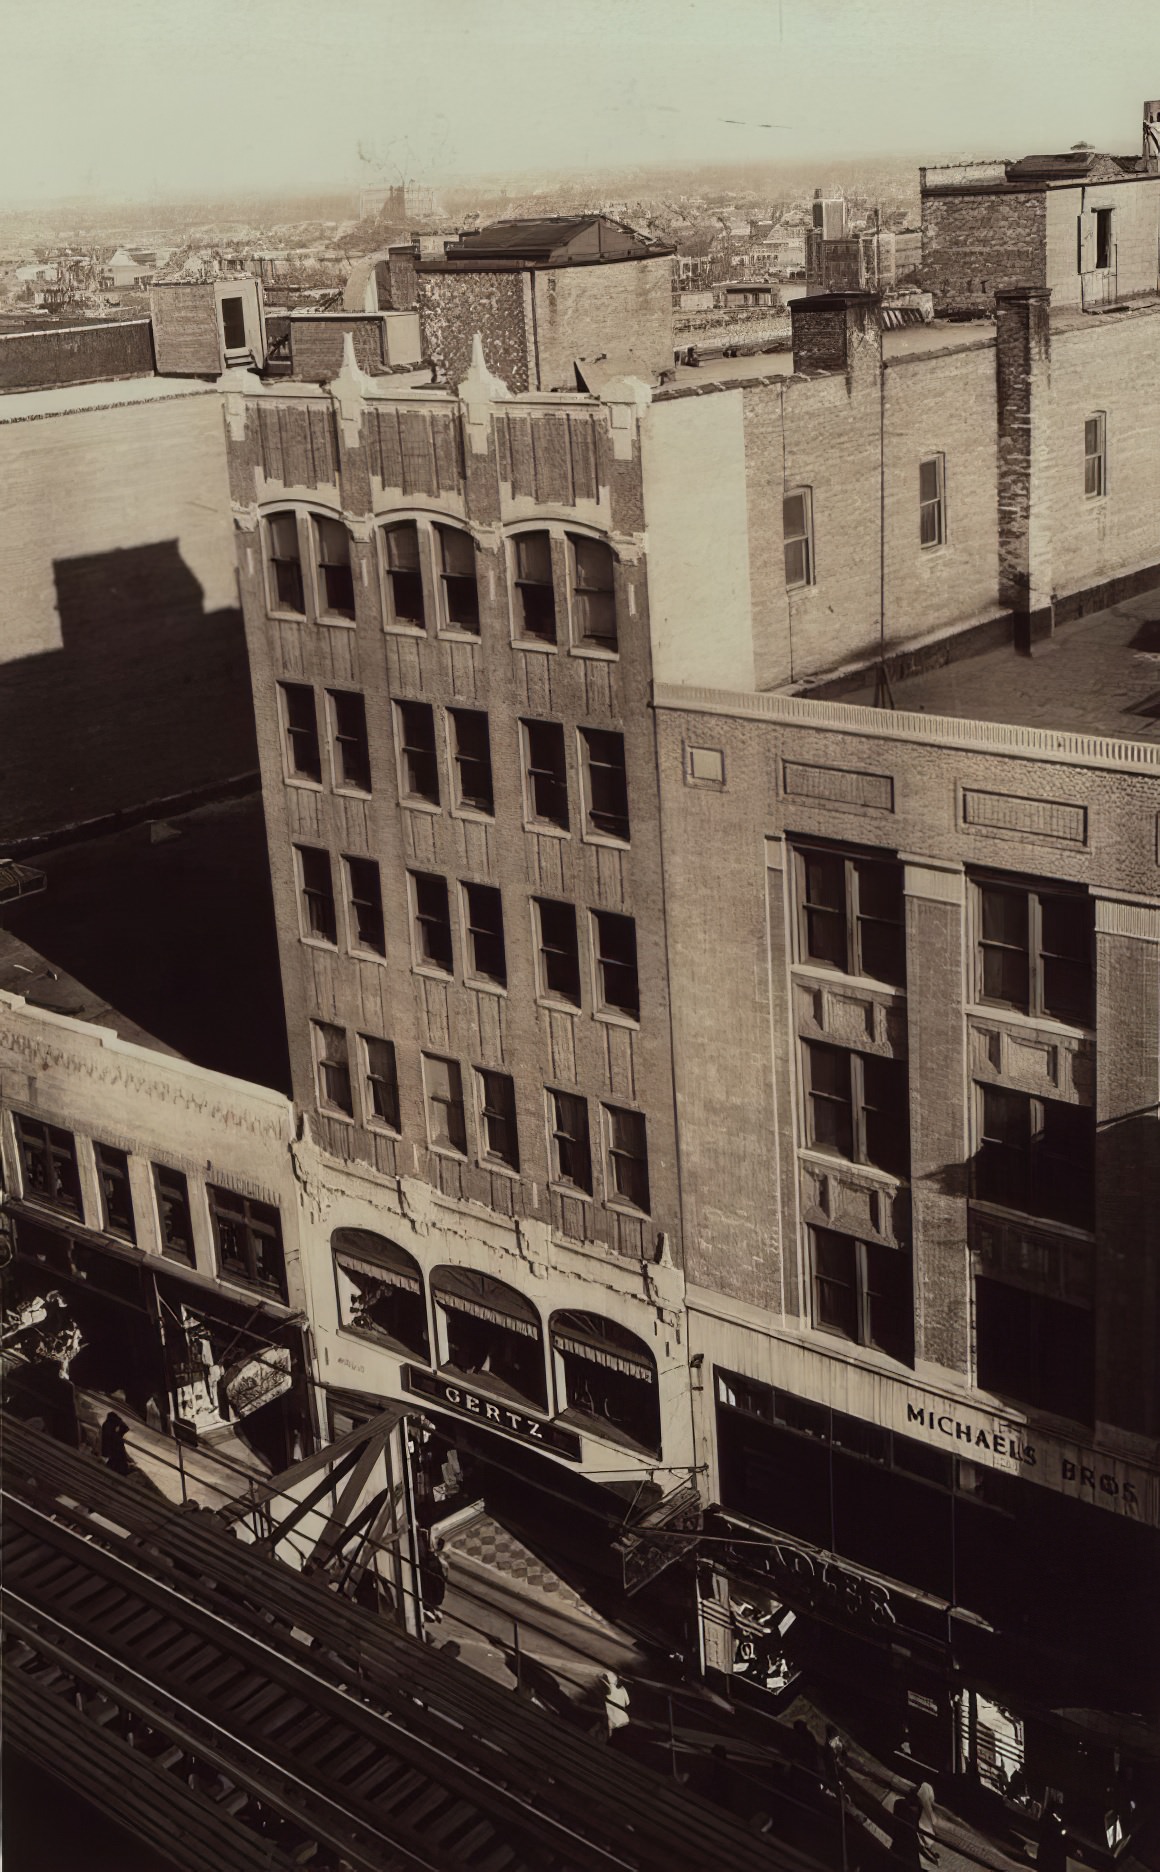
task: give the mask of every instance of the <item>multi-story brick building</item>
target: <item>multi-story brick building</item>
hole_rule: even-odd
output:
[[[1141,687],[1151,614],[1083,615],[1160,582],[1160,548],[1149,468],[1160,427],[1160,307],[1155,270],[1125,311],[1053,305],[1054,277],[1005,279],[976,318],[900,327],[864,292],[795,301],[792,355],[622,373],[618,330],[596,341],[600,254],[566,355],[582,369],[531,376],[523,272],[458,269],[435,319],[431,380],[364,376],[353,353],[327,388],[234,373],[221,380],[296,1088],[344,1191],[334,1219],[335,1301],[321,1273],[326,1354],[358,1395],[415,1398],[500,1466],[528,1422],[554,1468],[667,1490],[696,1468],[742,1558],[714,1567],[713,1605],[740,1587],[800,1613],[817,1661],[887,1641],[897,1733],[908,1711],[915,1757],[984,1770],[1029,1711],[1026,1781],[1056,1786],[1078,1728],[1042,1715],[1078,1698],[1116,1740],[1117,1676],[1155,1551],[1157,1403],[1147,1353],[1155,1327],[1157,777]],[[876,677],[879,701],[904,679],[949,685],[930,719],[847,701]],[[1124,215],[1147,214],[1154,174],[1121,170]],[[392,1289],[422,1297],[409,1325],[391,1324]],[[1054,1581],[1029,1603],[1026,1576],[1051,1551]],[[1080,1636],[1063,1600],[1097,1597]]]

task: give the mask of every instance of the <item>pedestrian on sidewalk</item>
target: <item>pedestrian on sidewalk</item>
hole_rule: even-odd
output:
[[[890,1841],[891,1853],[896,1865],[907,1868],[907,1872],[921,1872],[923,1860],[919,1827],[922,1815],[922,1809],[915,1790],[911,1789],[898,1794],[895,1798],[890,1816]]]
[[[604,1708],[604,1722],[606,1739],[611,1743],[618,1732],[626,1728],[629,1722],[629,1693],[627,1687],[621,1683],[613,1670],[602,1671],[599,1681],[603,1690]]]
[[[127,1426],[117,1413],[110,1411],[102,1422],[100,1434],[100,1453],[107,1466],[115,1473],[122,1476],[129,1476],[132,1472],[132,1463],[126,1448]]]
[[[443,1617],[442,1607],[446,1593],[448,1573],[447,1563],[443,1557],[444,1541],[437,1539],[428,1548],[420,1566],[424,1617],[427,1622],[440,1622]]]

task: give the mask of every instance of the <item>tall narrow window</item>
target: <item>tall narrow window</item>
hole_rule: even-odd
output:
[[[125,1150],[95,1142],[94,1151],[101,1192],[103,1224],[106,1230],[134,1239],[134,1214],[130,1187],[128,1158]]]
[[[461,1071],[457,1061],[437,1056],[423,1055],[423,1067],[427,1104],[429,1142],[433,1148],[462,1155],[466,1153],[466,1130]]]
[[[573,631],[577,644],[612,651],[617,650],[618,638],[614,579],[615,557],[610,547],[603,542],[576,535],[569,535],[573,568]]]
[[[467,929],[469,970],[472,977],[506,987],[507,975],[501,892],[498,888],[481,884],[466,883],[463,887]]]
[[[514,1083],[510,1074],[478,1068],[476,1075],[478,1088],[483,1157],[502,1164],[513,1170],[519,1170],[519,1157]]]
[[[800,845],[796,852],[799,960],[831,967],[841,972],[867,976],[900,986],[905,985],[905,952],[901,864],[897,862]]]
[[[207,1185],[207,1192],[219,1266],[222,1273],[268,1291],[285,1301],[286,1295],[284,1256],[279,1213],[276,1207],[239,1195],[222,1187]]]
[[[78,1217],[82,1215],[82,1209],[75,1139],[72,1133],[16,1113],[15,1124],[25,1195]]]
[[[451,928],[446,880],[440,876],[422,873],[411,873],[413,899],[416,955],[419,965],[451,975],[453,970],[453,958]]]
[[[538,898],[535,904],[539,929],[540,981],[541,993],[550,998],[559,999],[576,1006],[581,1004],[579,954],[575,907],[570,903]]]
[[[479,635],[480,619],[475,546],[472,535],[460,529],[437,525],[436,532],[439,544],[441,578],[444,596],[444,622],[448,627],[474,635]]]
[[[374,860],[362,857],[346,856],[343,861],[346,869],[352,943],[356,947],[379,956],[385,955],[385,937],[379,864]]]
[[[810,490],[802,489],[783,495],[783,535],[786,585],[789,590],[811,586],[815,581],[813,535],[812,495]]]
[[[945,458],[941,453],[919,462],[920,518],[920,543],[923,548],[941,546],[945,541]]]
[[[1095,1319],[1091,1310],[999,1281],[977,1276],[975,1280],[975,1336],[978,1385],[983,1389],[1083,1423],[1094,1422]]]
[[[301,889],[304,934],[333,945],[337,943],[337,925],[330,856],[328,852],[317,848],[297,846]]]
[[[605,1112],[608,1129],[608,1168],[610,1197],[630,1204],[646,1214],[650,1207],[650,1198],[645,1118],[640,1112],[606,1105]]]
[[[1103,497],[1106,492],[1106,416],[1101,411],[1085,419],[1085,495],[1089,498]]]
[[[820,1043],[806,1042],[805,1053],[809,1115],[809,1143],[817,1150],[832,1152],[851,1161],[872,1165],[900,1178],[909,1174],[909,1113],[906,1063]]]
[[[582,1096],[550,1088],[548,1092],[553,1180],[588,1194],[592,1194],[592,1163],[587,1102]]]
[[[367,793],[371,792],[371,771],[364,696],[357,691],[329,691],[328,695],[332,714],[335,785]]]
[[[343,1028],[328,1023],[313,1022],[320,1109],[348,1117],[353,1117],[353,1095],[346,1033]]]
[[[1095,263],[1098,270],[1109,269],[1113,264],[1113,208],[1100,208],[1095,210]]]
[[[194,1265],[195,1255],[187,1178],[183,1173],[167,1166],[154,1164],[152,1168],[163,1252],[190,1265]]]
[[[1095,1124],[1091,1110],[1060,1101],[1041,1099],[998,1086],[982,1085],[976,1090],[979,1103],[979,1143],[973,1162],[973,1192],[976,1198],[1036,1216],[1091,1229],[1094,1217]]]
[[[633,918],[611,912],[595,911],[594,917],[599,1007],[639,1019],[640,1008],[635,922]]]
[[[561,724],[549,721],[525,720],[522,724],[525,748],[526,800],[529,818],[534,822],[568,830],[569,822],[564,730]]]
[[[384,1126],[396,1132],[401,1130],[399,1093],[395,1050],[392,1042],[375,1036],[360,1035],[364,1067],[365,1111],[368,1122]]]
[[[519,635],[551,644],[557,642],[557,628],[550,535],[546,531],[518,535],[513,542],[515,562],[516,628]]]
[[[587,829],[591,832],[627,843],[629,839],[629,819],[624,740],[623,735],[610,731],[584,728],[580,730],[584,759],[584,780]]]
[[[310,685],[285,683],[279,685],[282,702],[282,716],[288,773],[293,777],[320,783],[322,778],[321,757],[314,690]]]
[[[409,801],[420,801],[437,807],[440,802],[440,793],[433,709],[430,704],[412,701],[395,703],[396,730],[400,760],[400,787],[402,799]]]
[[[456,806],[491,815],[495,813],[488,717],[485,711],[452,708],[448,711],[451,727],[455,766]]]
[[[424,629],[426,624],[418,529],[413,521],[398,523],[387,529],[383,536],[383,546],[388,600],[389,622],[397,627]]]
[[[1010,1006],[1023,1012],[1088,1026],[1092,1017],[1093,984],[1093,910],[1091,900],[1083,894],[1037,890],[1015,882],[981,880],[975,885],[978,932],[977,993],[984,1002]]]
[[[305,601],[297,516],[292,510],[269,515],[266,524],[272,600],[275,609],[305,615]]]
[[[350,535],[341,521],[318,516],[314,521],[317,539],[317,557],[320,609],[323,616],[336,616],[351,620],[355,618],[354,588],[350,556]]]

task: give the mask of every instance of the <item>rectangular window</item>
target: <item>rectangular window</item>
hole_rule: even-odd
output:
[[[640,1007],[635,923],[633,918],[610,912],[593,912],[597,970],[598,1006],[639,1020]]]
[[[183,1173],[165,1166],[154,1164],[152,1168],[162,1249],[165,1253],[190,1265],[195,1263],[195,1255],[187,1178]]]
[[[351,938],[354,946],[379,956],[385,955],[385,936],[379,865],[376,861],[360,857],[346,856],[343,861],[346,868]]]
[[[569,827],[569,819],[564,730],[561,724],[549,721],[523,720],[522,725],[525,749],[526,803],[529,819],[535,823],[551,825],[566,831]]]
[[[350,536],[341,521],[317,516],[314,521],[316,532],[320,608],[323,616],[336,616],[353,621],[355,617],[354,587],[350,557]]]
[[[421,801],[434,806],[440,804],[440,794],[434,716],[431,704],[410,701],[395,703],[396,731],[400,762],[400,788],[402,799],[409,801]]]
[[[981,1388],[1030,1406],[1088,1424],[1094,1419],[1094,1316],[1087,1309],[978,1275],[975,1280],[975,1323],[977,1383]]]
[[[579,1007],[581,1003],[580,974],[577,927],[575,909],[571,903],[536,898],[535,905],[538,923],[540,966],[540,991],[546,997],[562,1000]]]
[[[905,986],[905,955],[902,868],[898,863],[801,846],[795,853],[799,910],[798,923],[800,960],[826,965],[845,973],[863,975],[899,986]]]
[[[223,297],[221,301],[222,329],[224,348],[227,352],[241,350],[246,347],[246,333],[243,297],[230,295]]]
[[[284,1254],[278,1208],[208,1184],[209,1206],[220,1272],[286,1299]]]
[[[509,1074],[478,1068],[476,1075],[479,1099],[484,1159],[498,1162],[513,1170],[519,1170],[519,1157],[514,1082]]]
[[[128,1157],[124,1150],[95,1142],[94,1151],[101,1192],[103,1226],[107,1231],[135,1239],[133,1203],[130,1189]]]
[[[797,589],[810,586],[815,582],[813,536],[812,493],[807,488],[783,495],[783,533],[786,589]]]
[[[979,1144],[973,1160],[973,1194],[980,1200],[1088,1230],[1093,1226],[1095,1130],[1093,1111],[1054,1100],[1045,1100],[997,1086],[979,1086]]]
[[[913,1299],[910,1255],[903,1250],[858,1240],[829,1229],[811,1229],[813,1260],[814,1327],[864,1346],[870,1346],[910,1364],[913,1356]]]
[[[413,899],[416,957],[419,965],[448,974],[453,973],[453,951],[447,885],[442,876],[420,873],[410,873]]]
[[[405,628],[426,629],[426,617],[421,570],[418,528],[414,522],[403,522],[387,529],[383,536],[383,543],[390,624]]]
[[[548,1094],[552,1152],[553,1180],[588,1194],[592,1194],[592,1165],[587,1102],[582,1096],[549,1088]]]
[[[432,1148],[450,1151],[461,1156],[466,1154],[466,1128],[460,1067],[457,1061],[436,1056],[423,1055],[423,1066],[427,1103],[429,1141]]]
[[[368,1122],[385,1126],[396,1133],[401,1130],[400,1107],[395,1049],[392,1042],[375,1036],[359,1035],[363,1051],[365,1079],[365,1111]]]
[[[366,793],[371,792],[371,772],[364,696],[356,691],[329,691],[334,749],[335,785]]]
[[[1083,1026],[1091,1025],[1093,1009],[1093,905],[1085,895],[1043,891],[1016,884],[980,881],[975,885],[978,926],[977,959],[977,991],[982,1001]]]
[[[472,535],[460,529],[437,525],[435,530],[439,541],[441,579],[444,597],[444,621],[448,627],[474,635],[479,635],[480,619],[475,546]]]
[[[822,1043],[805,1042],[805,1054],[810,1146],[859,1163],[871,1165],[903,1178],[909,1171],[909,1116],[907,1070],[904,1062],[863,1054]]]
[[[650,1200],[645,1117],[641,1113],[622,1108],[606,1106],[608,1145],[608,1178],[610,1199],[624,1202],[645,1213],[649,1212]]]
[[[945,456],[938,454],[920,462],[920,543],[923,548],[941,546],[945,541]]]
[[[270,578],[275,609],[305,616],[305,600],[299,541],[297,515],[293,510],[269,515],[266,524]]]
[[[281,695],[283,727],[287,769],[290,776],[320,783],[322,778],[321,755],[314,690],[310,685],[283,683],[279,685]]]
[[[463,889],[468,939],[468,964],[471,977],[503,986],[507,984],[506,958],[501,893],[499,889],[488,885],[465,883]]]
[[[627,843],[629,839],[629,818],[624,739],[620,733],[583,727],[580,731],[584,760],[584,782],[586,827],[589,832]]]
[[[1113,210],[1109,208],[1100,208],[1095,210],[1095,263],[1097,270],[1109,269],[1113,263]]]
[[[575,535],[569,535],[573,573],[572,597],[574,634],[576,643],[609,651],[617,650],[618,642],[614,576],[615,558],[611,549],[603,542]]]
[[[346,1033],[344,1029],[328,1023],[312,1022],[314,1038],[320,1109],[353,1118],[353,1094]]]
[[[1084,427],[1085,443],[1085,494],[1089,499],[1105,496],[1107,483],[1106,474],[1106,416],[1101,412],[1086,419]]]
[[[513,542],[515,561],[516,628],[519,635],[554,645],[558,639],[550,535],[545,531],[518,535]]]
[[[456,784],[456,806],[490,815],[494,815],[494,800],[488,717],[484,711],[453,708],[448,711],[451,726]]]
[[[337,924],[330,855],[327,851],[299,845],[296,849],[299,863],[304,934],[332,945],[337,945]]]

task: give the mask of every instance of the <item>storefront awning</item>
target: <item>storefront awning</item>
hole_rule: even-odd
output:
[[[343,1271],[368,1277],[383,1285],[393,1286],[412,1293],[422,1294],[422,1283],[420,1277],[401,1267],[338,1248],[335,1252],[337,1264]]]
[[[561,1353],[571,1353],[588,1361],[648,1383],[655,1383],[655,1372],[651,1362],[643,1356],[635,1356],[626,1350],[614,1347],[601,1340],[553,1328],[551,1338],[553,1347]]]
[[[526,1337],[537,1339],[541,1337],[540,1320],[535,1308],[514,1289],[468,1269],[444,1267],[434,1273],[431,1281],[433,1296],[448,1308],[474,1316]]]

